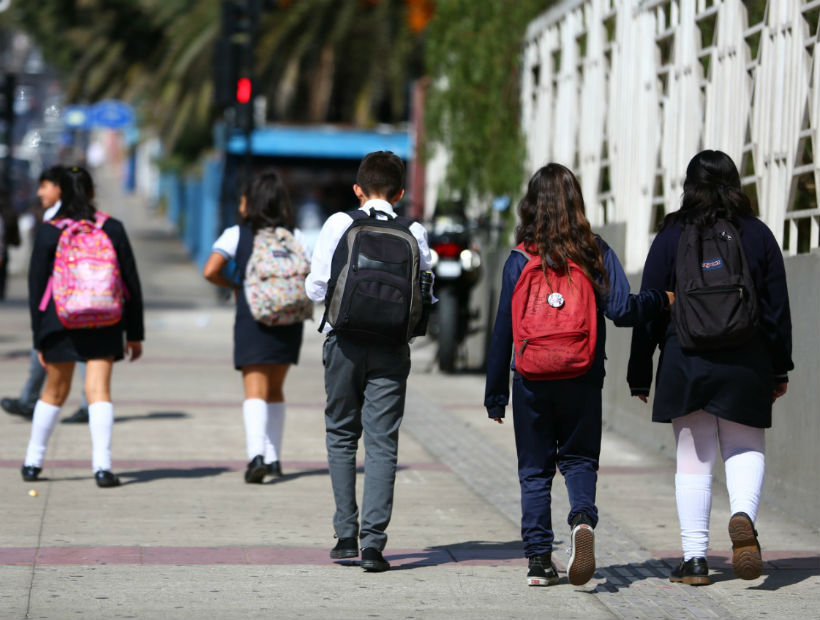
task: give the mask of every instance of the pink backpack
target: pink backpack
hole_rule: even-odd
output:
[[[53,297],[58,318],[67,329],[98,328],[117,324],[122,318],[124,302],[127,293],[121,275],[116,252],[108,235],[101,228],[109,216],[97,211],[94,221],[63,218],[49,223],[62,230],[55,254],[53,271],[39,307],[42,312],[47,308],[49,297]]]

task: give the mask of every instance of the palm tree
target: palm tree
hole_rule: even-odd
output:
[[[215,0],[52,0],[48,2],[15,2],[2,20],[6,27],[22,27],[38,42],[47,58],[63,72],[69,102],[91,102],[112,96],[137,104],[144,123],[155,126],[167,150],[191,162],[209,145],[214,117],[212,72],[214,48],[220,32],[220,3]],[[265,2],[259,21],[255,59],[256,89],[270,101],[269,119],[284,122],[335,122],[362,126],[408,119],[408,80],[422,72],[421,41],[416,20],[408,22],[408,9],[430,0],[281,0]]]

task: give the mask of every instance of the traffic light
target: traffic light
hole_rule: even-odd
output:
[[[214,97],[217,108],[223,111],[233,109],[234,126],[247,133],[252,132],[254,119],[253,108],[252,76],[253,72],[253,53],[255,38],[255,26],[258,20],[259,8],[258,0],[222,0],[222,20],[220,37],[215,48],[214,63]]]

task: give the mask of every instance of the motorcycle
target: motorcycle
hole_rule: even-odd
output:
[[[474,316],[469,307],[471,290],[479,280],[481,273],[481,257],[477,248],[470,243],[470,235],[465,218],[439,217],[434,219],[430,241],[432,261],[432,270],[435,276],[434,293],[439,300],[434,306],[430,321],[430,335],[439,342],[437,358],[440,370],[446,373],[453,373],[456,368],[459,347],[464,341],[469,332],[470,321]]]

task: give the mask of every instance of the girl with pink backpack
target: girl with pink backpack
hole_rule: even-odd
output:
[[[117,487],[121,480],[111,472],[111,439],[114,419],[110,385],[113,363],[128,356],[132,362],[141,356],[144,331],[141,289],[134,256],[122,223],[96,210],[93,204],[94,186],[90,174],[81,167],[73,167],[66,170],[60,181],[62,204],[54,219],[41,225],[37,230],[29,270],[29,300],[35,348],[47,374],[45,388],[34,409],[30,440],[21,473],[24,481],[36,481],[41,473],[48,441],[58,419],[59,411],[69,394],[75,363],[81,361],[86,362],[85,390],[89,404],[89,421],[92,443],[92,468],[98,487]]]

